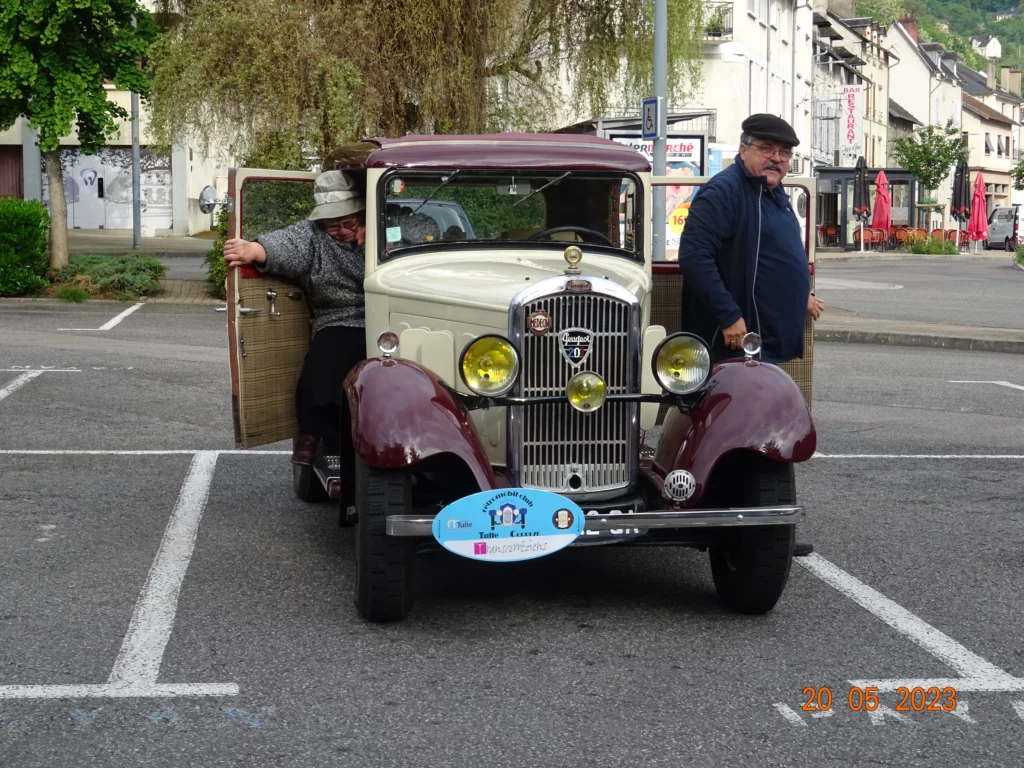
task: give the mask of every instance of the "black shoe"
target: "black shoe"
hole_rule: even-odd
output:
[[[810,555],[814,550],[813,544],[807,543],[794,543],[793,557],[804,557]]]

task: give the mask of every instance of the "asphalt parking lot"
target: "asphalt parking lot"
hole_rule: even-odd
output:
[[[499,569],[446,556],[422,559],[417,607],[400,625],[374,626],[359,619],[352,604],[352,531],[336,527],[333,507],[301,503],[292,496],[286,445],[233,452],[223,317],[207,309],[145,304],[101,331],[130,305],[96,302],[79,307],[43,302],[0,303],[0,736],[0,766],[292,766],[485,765],[845,766],[865,764],[1006,766],[1019,764],[1024,732],[1024,566],[1021,521],[1024,485],[1024,356],[820,343],[815,350],[818,456],[797,469],[799,496],[811,513],[800,534],[815,543],[816,555],[796,561],[786,593],[770,616],[733,616],[717,604],[706,555],[688,550],[590,548]],[[955,689],[956,710],[900,710],[897,687]],[[879,709],[853,711],[850,687],[878,688]],[[834,697],[829,711],[805,710],[809,696],[827,687]]]

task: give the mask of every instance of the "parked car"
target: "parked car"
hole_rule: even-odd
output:
[[[656,295],[651,244],[652,187],[679,179],[653,179],[648,161],[626,145],[586,136],[505,134],[475,137],[431,136],[369,140],[339,149],[323,166],[344,170],[366,185],[366,340],[374,355],[351,371],[344,386],[352,411],[356,466],[346,469],[321,452],[312,470],[294,467],[293,488],[305,500],[327,495],[339,503],[339,523],[355,526],[356,607],[373,622],[401,620],[414,603],[416,552],[439,547],[480,560],[526,559],[568,547],[658,545],[689,547],[709,552],[715,586],[723,603],[745,614],[770,611],[784,591],[791,565],[795,526],[805,512],[797,500],[794,465],[815,453],[816,433],[807,401],[792,377],[779,367],[759,361],[756,333],[744,338],[745,357],[712,365],[705,340],[651,322],[652,312],[679,316],[678,266],[661,264],[668,293]],[[296,287],[241,267],[228,275],[232,394],[236,444],[247,448],[291,438],[296,433],[293,392],[308,344],[308,309]],[[265,202],[289,198],[280,185],[311,185],[313,174],[236,168],[229,173],[230,235],[250,238],[279,218],[264,214]],[[446,228],[423,204],[432,201],[461,222],[466,237],[445,237]],[[645,449],[645,440],[663,417],[658,440]],[[256,194],[261,184],[273,186],[274,194]]]
[[[1001,248],[1007,251],[1012,251],[1017,247],[1021,221],[1021,208],[1019,204],[997,207],[991,212],[988,221],[988,236],[984,243],[985,249]]]

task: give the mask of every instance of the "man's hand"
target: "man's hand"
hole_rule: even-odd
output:
[[[228,268],[254,263],[264,263],[266,259],[266,252],[262,245],[239,238],[226,240],[224,248],[224,253]]]
[[[357,244],[361,245],[365,245],[365,234],[366,232],[365,227],[359,227],[357,231]]]
[[[812,294],[809,296],[807,312],[814,320],[818,320],[823,312],[824,308],[824,304],[823,301]]]
[[[741,350],[741,339],[748,332],[742,317],[733,324],[722,331],[727,348]]]

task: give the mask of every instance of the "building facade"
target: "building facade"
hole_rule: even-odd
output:
[[[208,184],[224,188],[231,158],[225,153],[216,159],[202,155],[195,148],[183,143],[166,152],[156,149],[148,130],[145,107],[140,108],[139,130],[140,138],[141,226],[144,236],[196,234],[211,229],[213,214],[202,214],[198,207],[199,191]],[[118,134],[108,139],[106,149],[95,155],[82,154],[76,132],[61,140],[61,155],[68,212],[68,227],[74,229],[133,229],[132,145],[130,120],[117,121]],[[48,204],[49,192],[40,152],[33,132],[20,117],[9,130],[0,132],[0,195],[8,194],[27,199],[41,200]],[[106,85],[108,98],[131,113],[131,93]],[[143,3],[152,11],[155,4],[150,0]]]

